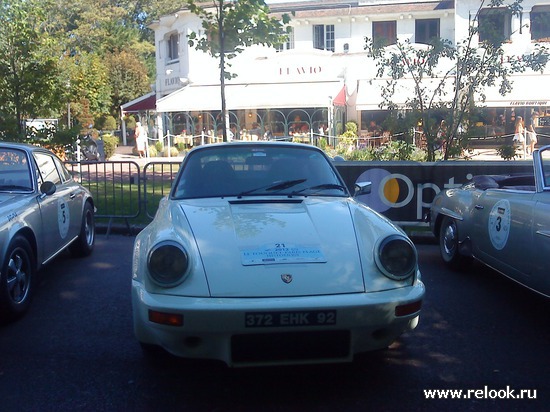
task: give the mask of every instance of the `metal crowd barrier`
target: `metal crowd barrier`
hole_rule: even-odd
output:
[[[96,208],[96,217],[99,224],[105,222],[109,234],[115,221],[122,220],[128,232],[132,233],[132,226],[144,226],[152,220],[157,209],[160,199],[169,193],[172,182],[180,167],[180,162],[151,162],[141,167],[135,161],[106,161],[104,162],[65,162],[67,167],[78,179],[83,186],[89,189],[92,194]]]
[[[408,162],[339,162],[335,163],[350,191],[357,181],[371,181],[376,189],[370,194],[359,199],[401,226],[420,226],[425,225],[423,217],[428,209],[436,193],[445,188],[456,187],[468,182],[474,175],[484,174],[527,173],[533,170],[532,160],[506,161],[480,161],[470,160],[426,163]],[[98,223],[107,223],[107,234],[111,232],[112,223],[117,219],[124,220],[128,233],[132,234],[133,228],[146,226],[155,215],[160,199],[169,194],[174,179],[180,167],[180,162],[150,162],[140,167],[135,161],[107,161],[105,162],[67,162],[69,169],[77,173],[82,184],[90,190],[94,198]],[[399,181],[397,198],[385,199],[385,185]]]

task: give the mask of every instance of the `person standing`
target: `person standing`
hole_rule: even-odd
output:
[[[537,125],[537,120],[538,114],[533,110],[532,109],[531,115],[529,119],[526,131],[527,144],[529,145],[529,153],[532,154],[535,149],[535,146],[537,142],[537,137],[536,133],[535,128]]]
[[[140,122],[137,122],[136,125],[135,132],[136,146],[138,154],[140,158],[146,157],[147,135],[146,129],[142,126]]]
[[[521,146],[523,150],[523,158],[527,157],[526,156],[526,147],[525,132],[523,120],[521,116],[517,116],[515,124],[515,133],[513,139],[513,141],[519,143]]]
[[[526,136],[528,139],[529,148],[529,152],[532,156],[534,149],[535,151],[535,146],[537,142],[537,136],[535,130],[535,129],[532,123],[530,123],[526,130]]]

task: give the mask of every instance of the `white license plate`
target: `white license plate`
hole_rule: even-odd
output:
[[[288,311],[266,312],[249,312],[245,313],[245,327],[277,327],[300,326],[300,327],[311,326],[336,325],[336,310],[317,310],[313,311]]]

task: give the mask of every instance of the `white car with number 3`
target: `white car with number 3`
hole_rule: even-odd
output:
[[[277,142],[234,142],[196,147],[186,156],[169,196],[162,200],[154,220],[136,238],[133,257],[132,296],[134,332],[146,353],[153,352],[160,347],[177,356],[220,360],[231,366],[351,361],[356,353],[385,348],[404,332],[416,327],[425,290],[420,278],[415,247],[402,230],[380,215],[352,198],[330,159],[315,146]],[[368,190],[368,185],[357,190]]]
[[[34,287],[34,275],[39,268],[51,260],[67,247],[76,255],[85,256],[92,252],[95,237],[94,214],[94,203],[89,191],[76,182],[58,157],[48,150],[35,146],[23,144],[0,142],[0,322],[11,321],[23,315],[29,309]]]
[[[550,253],[550,145],[533,152],[533,169],[531,173],[507,175],[486,175],[474,176],[471,182],[459,188],[444,190],[437,195],[431,205],[430,218],[431,229],[439,240],[441,257],[452,268],[461,269],[473,257],[515,281],[545,296],[550,296],[550,278],[548,270],[548,257]]]

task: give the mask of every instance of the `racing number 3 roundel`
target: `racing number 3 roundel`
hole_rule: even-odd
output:
[[[511,210],[509,200],[504,199],[497,202],[493,207],[489,215],[488,228],[490,240],[494,248],[501,251],[505,246],[507,242],[510,230],[511,214]]]

